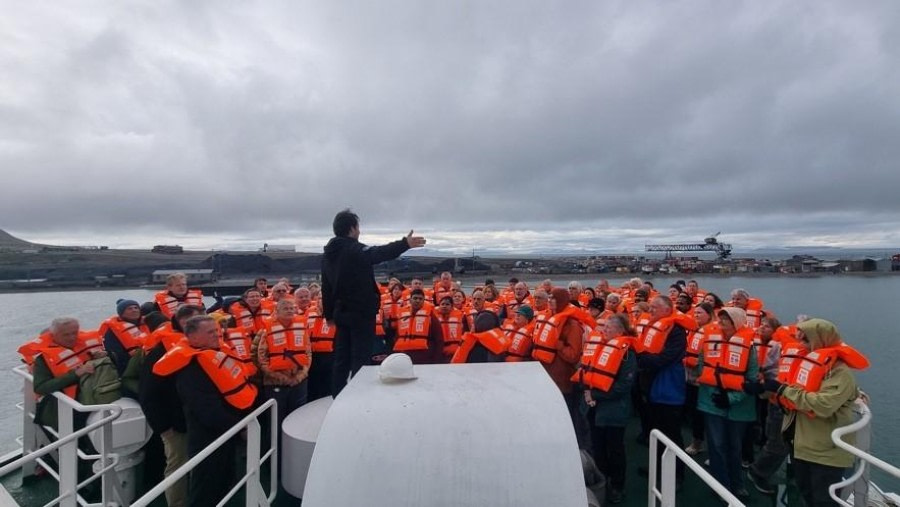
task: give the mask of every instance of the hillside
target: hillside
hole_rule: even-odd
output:
[[[22,250],[35,248],[39,248],[43,245],[32,243],[14,236],[1,229],[0,230],[0,249],[9,250]]]

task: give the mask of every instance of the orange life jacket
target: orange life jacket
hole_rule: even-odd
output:
[[[92,358],[86,347],[79,350],[66,348],[52,343],[40,349],[40,355],[44,360],[49,368],[54,378],[60,377],[76,369]],[[63,388],[63,392],[72,399],[76,398],[78,383],[76,383]]]
[[[436,282],[433,289],[434,301],[435,305],[439,305],[442,299],[446,297],[452,297],[453,293],[453,287],[446,289],[440,285],[440,282]]]
[[[647,323],[641,326],[641,332],[637,340],[635,340],[634,347],[636,353],[640,353],[659,354],[663,349],[669,333],[674,326],[675,320],[673,316],[665,317],[651,323],[650,324],[648,315]]]
[[[583,384],[591,388],[607,392],[612,386],[633,340],[627,337],[621,336],[600,344],[592,355],[589,367],[585,370],[581,380]]]
[[[170,323],[166,323],[151,333],[145,341],[143,347],[146,354],[148,352],[158,344],[162,343],[166,351],[169,350],[182,341],[187,339],[182,332],[176,331],[172,328]]]
[[[247,329],[240,327],[234,328],[227,328],[223,337],[223,343],[231,349],[232,355],[245,364],[252,363],[251,348],[252,344],[252,340],[248,334]]]
[[[770,342],[764,343],[757,329],[754,333],[752,343],[752,345],[756,352],[757,360],[759,365],[762,366],[768,354],[771,347]]]
[[[790,377],[794,362],[803,357],[807,354],[808,350],[802,342],[793,340],[783,341],[781,345],[781,353],[778,364],[777,381],[783,384],[788,383]]]
[[[632,319],[632,324],[635,329],[637,336],[641,336],[644,332],[644,328],[650,323],[650,314],[645,312],[641,314],[637,317]],[[634,314],[629,313],[630,317]]]
[[[269,355],[269,368],[274,371],[286,371],[310,367],[310,359],[308,355],[310,343],[306,326],[307,320],[301,317],[294,317],[289,326],[284,325],[276,319],[270,319],[265,323],[266,339]],[[317,319],[323,322],[325,319]]]
[[[692,369],[696,368],[699,362],[699,355],[703,345],[704,340],[709,336],[713,336],[715,340],[722,340],[721,329],[718,323],[714,322],[710,322],[697,330],[689,332],[685,354],[683,362],[685,366]]]
[[[594,324],[593,318],[581,308],[570,305],[562,311],[553,315],[542,324],[538,335],[536,332],[533,336],[532,358],[547,364],[552,363],[556,356],[557,351],[556,347],[563,327],[569,318],[574,318],[583,326],[583,335],[589,334]]]
[[[168,376],[180,370],[189,364],[192,359],[196,358],[200,366],[228,403],[239,409],[249,408],[255,401],[257,394],[257,387],[248,382],[248,372],[239,360],[229,355],[226,351],[210,349],[198,350],[184,342],[174,347],[155,363],[152,372],[161,376]]]
[[[272,310],[261,304],[254,313],[241,299],[229,306],[228,312],[234,319],[238,327],[241,327],[251,331],[255,334],[264,328],[265,321],[272,317]]]
[[[22,360],[30,367],[33,366],[34,359],[41,351],[43,349],[53,344],[52,335],[49,330],[44,332],[37,337],[25,343],[18,348],[18,353],[22,356]]]
[[[381,337],[385,335],[385,331],[383,325],[383,321],[382,312],[376,312],[375,325],[375,336]]]
[[[501,356],[506,353],[509,347],[509,342],[508,338],[500,328],[495,328],[490,330],[476,333],[472,332],[468,332],[463,335],[462,343],[450,361],[453,364],[465,363],[472,349],[479,343],[485,347],[490,352],[495,355]]]
[[[450,315],[445,318],[438,310],[433,313],[438,319],[441,325],[443,336],[443,353],[447,356],[451,356],[455,353],[462,341],[463,327],[463,313],[455,309],[451,309]]]
[[[587,337],[583,346],[581,360],[575,372],[570,380],[576,383],[583,383],[583,377],[585,373],[589,369],[592,358],[596,352],[605,340],[604,334],[594,329]]]
[[[501,300],[499,298],[492,301],[485,300],[484,305],[484,309],[493,313],[499,316],[500,310],[502,306]]]
[[[802,356],[797,358],[792,362],[786,384],[791,386],[798,387],[807,392],[816,392],[821,388],[822,382],[827,377],[838,360],[842,361],[853,369],[866,369],[869,365],[868,359],[857,350],[845,344],[841,344],[831,347],[825,347],[811,351]],[[795,410],[796,406],[789,400],[781,396],[777,396],[778,402],[788,410]],[[810,417],[814,417],[814,413],[806,412]]]
[[[749,298],[746,309],[744,309],[746,316],[746,322],[745,326],[754,329],[758,328],[761,324],[761,319],[765,316],[765,312],[763,309],[763,301],[755,298]],[[734,307],[733,303],[730,302],[725,305],[729,307]]]
[[[730,339],[726,340],[721,336],[709,335],[703,343],[703,365],[701,373],[698,379],[698,383],[735,391],[742,391],[752,349],[753,331],[748,328],[740,328]]]
[[[127,353],[131,354],[142,346],[149,334],[145,325],[138,325],[124,320],[117,316],[108,319],[101,324],[99,331],[99,337],[105,337],[107,330],[112,330],[114,334]]]
[[[590,303],[590,298],[588,294],[587,294],[583,292],[582,293],[578,295],[577,300],[578,304],[583,308],[587,308],[589,301]]]
[[[330,325],[325,318],[316,311],[311,310],[306,319],[306,323],[309,334],[309,338],[312,345],[312,351],[315,353],[326,353],[333,352],[334,348],[334,340],[338,326]]]
[[[429,338],[432,315],[424,306],[413,315],[411,308],[407,308],[401,311],[397,324],[397,335],[393,347],[393,352],[400,352],[418,350],[428,350],[428,336]]]
[[[178,298],[171,294],[168,290],[164,290],[157,292],[154,298],[161,312],[166,318],[171,319],[175,314],[179,306],[184,305],[192,305],[204,307],[202,291],[198,289],[188,289],[187,293],[183,297]]]
[[[505,304],[506,310],[506,316],[508,320],[514,317],[518,309],[523,306],[528,306],[533,309],[534,307],[534,301],[532,295],[528,294],[522,301],[518,301],[514,296],[506,300]]]
[[[512,326],[504,327],[505,338],[509,340],[509,344],[505,361],[510,362],[520,362],[530,359],[533,345],[533,340],[534,322],[529,323],[517,329]]]

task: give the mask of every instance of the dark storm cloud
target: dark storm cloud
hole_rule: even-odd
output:
[[[900,219],[900,170],[900,93],[896,86],[900,64],[900,17],[896,3],[682,2],[676,4],[578,3],[559,8],[540,3],[273,3],[161,2],[139,5],[99,2],[87,9],[63,5],[19,6],[1,21],[0,162],[5,177],[0,196],[1,227],[43,237],[139,235],[235,239],[325,237],[335,210],[352,205],[375,234],[421,226],[445,249],[468,242],[496,242],[504,245],[624,243],[637,244],[662,238],[701,238],[718,230],[745,244],[897,244]]]

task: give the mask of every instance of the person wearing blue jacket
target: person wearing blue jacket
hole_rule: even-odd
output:
[[[678,446],[684,448],[683,438],[681,432],[682,414],[686,398],[685,375],[683,360],[687,343],[687,330],[676,321],[669,331],[663,349],[658,353],[637,353],[637,362],[639,373],[639,381],[643,389],[649,389],[650,421],[651,429],[658,429]],[[673,315],[674,310],[672,301],[667,296],[656,296],[650,303],[650,324]],[[683,482],[684,476],[683,462],[677,461],[676,480],[679,485]],[[647,475],[647,468],[639,468],[639,474]],[[660,456],[665,446],[658,446]],[[644,327],[644,333],[651,327],[649,325]]]

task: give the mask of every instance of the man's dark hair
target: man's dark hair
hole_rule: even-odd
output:
[[[201,307],[196,305],[181,305],[177,310],[174,317],[178,320],[188,317],[205,314],[205,310]]]
[[[190,335],[196,332],[204,322],[211,322],[215,323],[215,319],[206,315],[197,315],[188,319],[185,324],[184,335]]]
[[[425,295],[423,290],[421,289],[413,289],[410,293],[410,297],[417,295],[424,296]]]
[[[267,282],[267,279],[264,277],[259,277],[254,280],[254,284],[255,286],[259,281]]]
[[[588,306],[589,308],[593,308],[597,309],[601,312],[605,310],[605,300],[601,298],[594,298],[589,301]]]
[[[495,283],[493,279],[486,279],[484,283],[486,285],[494,285]]]
[[[515,277],[513,277],[508,280],[508,283],[518,283],[519,281],[519,279]]]
[[[444,304],[442,303],[446,300],[450,302],[452,305],[453,301],[453,298],[450,296],[445,296],[440,299],[439,304]]]
[[[333,221],[333,231],[336,237],[348,237],[352,228],[359,225],[359,217],[348,208],[337,213]]]

